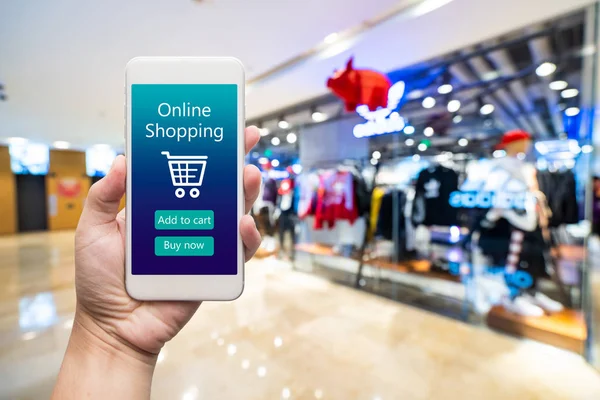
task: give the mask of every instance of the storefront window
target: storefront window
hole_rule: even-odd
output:
[[[589,168],[593,151],[589,121],[593,103],[590,91],[595,59],[589,51],[589,17],[581,11],[412,66],[389,72],[388,106],[371,111],[367,105],[358,105],[356,112],[344,113],[337,99],[311,108],[312,121],[294,125],[302,174],[291,174],[296,195],[293,218],[284,218],[284,229],[296,231],[293,258],[297,269],[321,274],[342,283],[504,333],[544,342],[591,358],[590,307],[585,303],[589,277],[584,244],[591,230],[598,231],[596,221],[591,225],[586,210],[586,189],[591,177]],[[273,200],[271,209],[264,207],[258,225],[267,226],[278,218],[278,200]],[[286,135],[284,116],[270,125],[270,135]],[[589,241],[600,250],[599,239]],[[276,193],[276,185],[264,190]],[[271,228],[266,236],[276,236]]]

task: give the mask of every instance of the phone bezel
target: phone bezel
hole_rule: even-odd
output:
[[[237,275],[133,275],[131,253],[131,213],[126,213],[126,289],[133,298],[141,300],[232,300],[242,295],[244,284],[244,252],[239,227],[239,223],[244,213],[243,192],[243,183],[245,111],[245,78],[244,67],[239,60],[229,57],[138,57],[131,60],[126,66],[125,83],[125,121],[126,155],[131,154],[131,84],[238,84],[238,116],[237,205],[238,223],[236,244],[238,257]],[[132,209],[131,179],[127,179],[126,211]],[[132,172],[131,157],[127,157],[127,175],[131,176]]]

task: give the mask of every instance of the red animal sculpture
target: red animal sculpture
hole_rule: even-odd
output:
[[[391,83],[387,76],[377,71],[353,68],[353,58],[350,58],[345,69],[336,71],[332,77],[328,79],[327,86],[331,91],[345,102],[345,107],[347,111],[354,111],[358,105],[366,104],[370,111],[374,111],[379,107],[387,107],[388,99],[388,92],[391,86]]]

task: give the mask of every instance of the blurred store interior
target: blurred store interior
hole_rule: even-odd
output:
[[[49,397],[66,347],[75,309],[73,237],[89,188],[106,174],[117,154],[124,154],[123,103],[124,65],[134,56],[236,56],[246,65],[246,124],[260,127],[261,141],[245,158],[263,172],[263,190],[251,212],[264,239],[256,257],[246,265],[245,294],[234,303],[205,303],[186,328],[160,352],[152,390],[155,399],[600,399],[600,163],[596,160],[600,138],[598,111],[600,96],[600,3],[592,0],[492,0],[262,1],[220,0],[49,2],[4,1],[0,5],[0,399],[37,399]],[[369,92],[381,89],[384,95],[371,110]]]

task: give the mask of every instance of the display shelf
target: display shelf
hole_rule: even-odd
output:
[[[412,274],[457,282],[461,282],[459,277],[441,272],[433,271],[431,263],[426,260],[410,260],[398,262],[394,262],[377,258],[369,258],[367,253],[364,259],[364,264],[370,266],[402,273]],[[335,252],[331,246],[315,243],[303,243],[296,245],[296,251],[304,252],[312,255],[323,256],[330,256],[345,257]],[[359,261],[359,257],[353,256],[351,257],[346,257],[354,260]]]
[[[578,353],[583,354],[585,343],[587,336],[586,327],[583,312],[568,309],[552,315],[546,315],[542,317],[525,317],[508,311],[502,306],[494,306],[487,315],[487,323],[489,327],[516,335],[548,344]]]

